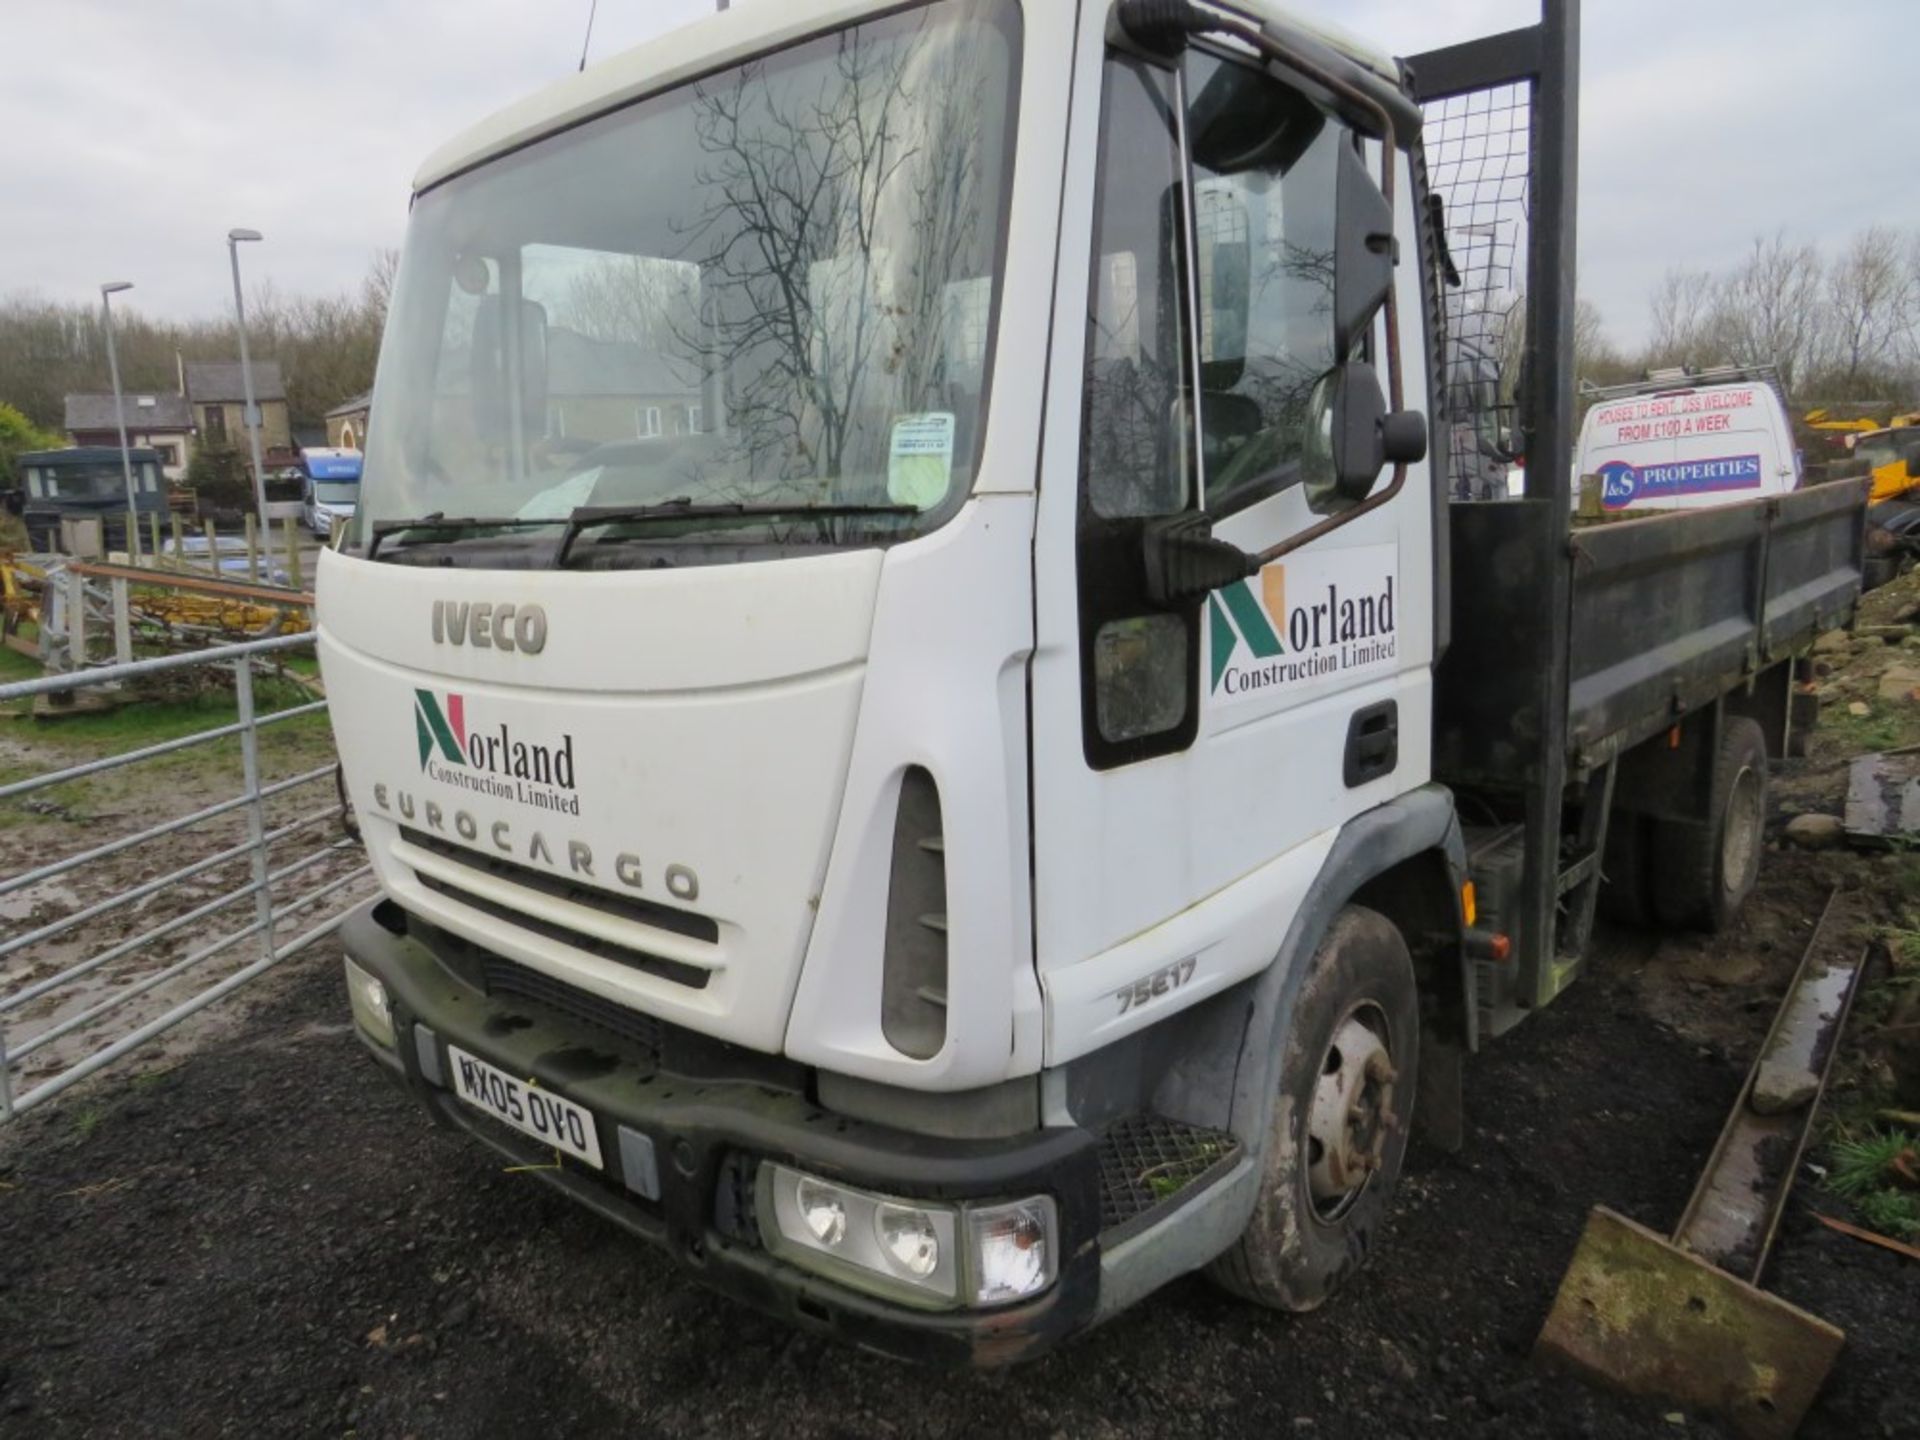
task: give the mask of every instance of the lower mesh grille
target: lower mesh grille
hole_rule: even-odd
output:
[[[1163,1205],[1170,1204],[1186,1189],[1233,1164],[1242,1150],[1239,1140],[1225,1132],[1194,1126],[1162,1116],[1145,1114],[1121,1118],[1103,1134],[1099,1145],[1101,1226],[1102,1232],[1142,1219]]]
[[[662,1023],[656,1018],[631,1009],[499,956],[485,955],[482,961],[483,987],[490,996],[511,996],[531,1001],[606,1032],[641,1051],[654,1066],[658,1065],[662,1047]]]

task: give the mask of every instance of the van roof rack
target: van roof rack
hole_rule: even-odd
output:
[[[1768,384],[1784,397],[1784,390],[1776,363],[1734,364],[1697,368],[1685,366],[1649,369],[1641,380],[1603,387],[1583,380],[1578,388],[1582,400],[1605,400],[1670,390],[1697,388],[1705,385],[1751,382]]]

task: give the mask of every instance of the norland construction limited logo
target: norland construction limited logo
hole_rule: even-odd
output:
[[[427,689],[415,689],[414,716],[421,769],[433,780],[494,798],[510,800],[536,808],[578,814],[580,801],[575,791],[573,735],[563,731],[557,744],[531,741],[515,734],[506,723],[486,726],[469,726],[465,696],[449,692],[444,697]]]
[[[1256,579],[1237,582],[1213,593],[1208,600],[1210,694],[1214,703],[1225,704],[1393,670],[1397,656],[1397,545],[1386,544],[1304,554],[1266,567]]]

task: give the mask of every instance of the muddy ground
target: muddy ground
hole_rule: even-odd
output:
[[[188,1030],[179,1055],[129,1063],[0,1133],[0,1435],[19,1436],[328,1435],[447,1437],[543,1435],[861,1437],[930,1436],[1635,1436],[1719,1433],[1710,1421],[1605,1395],[1532,1366],[1528,1354],[1590,1205],[1602,1202],[1660,1231],[1676,1220],[1828,893],[1842,889],[1836,921],[1861,946],[1920,902],[1920,858],[1777,848],[1740,923],[1716,940],[1607,931],[1584,978],[1546,1010],[1468,1062],[1468,1148],[1452,1156],[1415,1145],[1391,1226],[1367,1274],[1313,1317],[1259,1314],[1190,1278],[1046,1360],[1005,1374],[955,1375],[916,1370],[794,1332],[713,1296],[662,1258],[426,1120],[361,1053],[349,1029],[331,940],[273,975],[217,1024]],[[1848,1344],[1802,1433],[1818,1437],[1920,1436],[1920,1264],[1827,1231],[1811,1215],[1851,1213],[1805,1169],[1792,1196],[1766,1285],[1845,1330]],[[1773,834],[1795,813],[1839,808],[1853,731],[1836,723],[1779,776]],[[1863,1024],[1849,1033],[1828,1107],[1837,1114],[1885,1103],[1889,1082],[1879,1034]],[[1874,690],[1899,647],[1848,646],[1824,684]],[[1875,700],[1868,724],[1906,726],[1910,717]]]

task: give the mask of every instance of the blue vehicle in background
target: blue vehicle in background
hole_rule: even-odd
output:
[[[351,519],[356,506],[362,470],[362,456],[359,450],[310,446],[300,451],[302,476],[302,521],[309,530],[324,539],[330,537],[334,521]]]

